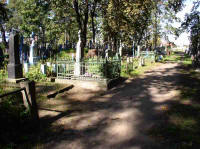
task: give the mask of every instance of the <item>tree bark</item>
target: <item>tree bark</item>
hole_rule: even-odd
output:
[[[85,8],[83,13],[84,17],[83,18],[81,14],[80,16],[80,11],[78,1],[76,0],[72,1],[74,2],[74,8],[76,13],[76,17],[79,28],[81,32],[81,58],[84,58],[84,49],[86,45],[87,39],[87,32],[88,16],[88,0],[85,1]]]
[[[2,37],[2,41],[5,47],[8,48],[8,43],[6,41],[6,34],[5,30],[2,25],[1,23],[0,25]]]
[[[92,25],[93,39],[93,44],[96,48],[95,43],[96,32],[94,20],[96,8],[96,4],[97,4],[95,0],[94,3],[92,7],[91,14]]]

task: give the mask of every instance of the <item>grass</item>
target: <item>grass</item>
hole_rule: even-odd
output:
[[[191,65],[192,63],[192,61],[189,55],[187,55],[182,52],[171,52],[173,53],[169,56],[165,56],[162,62],[164,63],[169,62],[175,62],[182,63],[184,65]]]
[[[177,85],[180,91],[180,94],[177,101],[170,104],[169,109],[165,113],[165,120],[159,123],[152,128],[149,132],[152,137],[156,140],[163,144],[168,148],[173,149],[195,149],[200,148],[200,73],[195,71],[191,65],[192,61],[188,56],[179,53],[175,53],[170,57],[166,57],[167,61],[174,62],[179,62],[182,64],[179,69],[181,73],[180,77],[180,81]]]
[[[132,78],[137,77],[144,74],[145,72],[151,69],[156,66],[160,65],[160,63],[153,63],[149,62],[144,64],[146,65],[144,66],[135,68],[133,71],[131,67],[128,71],[127,71],[125,67],[122,66],[121,75],[121,77],[130,78],[130,77]]]

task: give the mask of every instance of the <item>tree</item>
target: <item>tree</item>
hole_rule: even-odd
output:
[[[192,54],[194,59],[193,59],[195,64],[198,65],[200,64],[200,11],[198,9],[200,6],[200,1],[198,0],[194,2],[194,5],[192,10],[191,13],[186,15],[185,23],[184,21],[182,24],[183,29],[187,29],[190,33],[190,39],[191,43],[190,44],[190,48],[191,54]]]
[[[6,35],[5,34],[6,32],[4,28],[4,24],[8,21],[8,9],[6,8],[6,4],[2,2],[0,2],[0,28],[2,36],[2,40],[5,47],[8,48],[8,45],[6,41]]]

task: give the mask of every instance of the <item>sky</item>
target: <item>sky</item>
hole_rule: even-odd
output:
[[[189,38],[190,34],[185,31],[186,32],[183,32],[176,40],[176,37],[172,35],[169,36],[169,40],[173,42],[178,46],[190,45],[188,44],[190,43]],[[181,10],[178,14],[177,12],[177,17],[178,17],[182,20],[180,21],[184,21],[185,15],[186,13],[190,13],[191,10],[193,5],[193,0],[186,0],[185,2],[185,6],[182,11]],[[172,24],[174,27],[180,27],[181,25],[181,23],[176,22]]]

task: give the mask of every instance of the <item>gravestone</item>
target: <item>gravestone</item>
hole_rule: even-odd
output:
[[[30,47],[30,52],[29,61],[30,65],[33,65],[37,63],[38,59],[36,52],[36,48],[35,41],[34,33],[32,33],[31,37],[32,35],[32,39]]]
[[[11,33],[10,37],[9,38],[9,56],[8,73],[8,79],[17,79],[22,78],[23,75],[22,70],[22,65],[20,63],[19,46],[19,34],[17,34]]]

